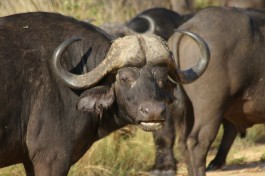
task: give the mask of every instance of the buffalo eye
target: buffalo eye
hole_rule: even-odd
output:
[[[162,67],[157,67],[152,70],[153,75],[156,80],[158,85],[161,89],[163,87],[167,84],[167,80],[168,74],[167,69]]]
[[[128,67],[126,68],[120,69],[118,72],[118,79],[122,86],[123,85],[131,85],[138,77],[139,73],[137,69],[135,68]]]
[[[168,70],[164,67],[157,67],[153,69],[152,72],[154,76],[154,77],[157,81],[158,86],[161,88],[171,88],[175,86],[176,86],[176,82],[171,78],[170,77],[168,73]]]
[[[120,81],[123,83],[127,83],[129,80],[130,79],[126,76],[128,75],[120,75]]]
[[[158,86],[161,88],[165,87],[169,87],[174,86],[173,84],[169,79],[165,78],[163,79],[161,79],[157,81]]]

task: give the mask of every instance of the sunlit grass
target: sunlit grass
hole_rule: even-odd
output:
[[[0,5],[0,16],[4,16],[12,14],[25,12],[42,11],[54,12],[58,11],[59,13],[59,10],[55,1],[49,0],[1,0]]]
[[[38,11],[57,12],[66,15],[72,16],[82,20],[91,21],[96,24],[101,24],[107,22],[122,22],[132,18],[135,14],[140,12],[147,8],[155,7],[157,3],[152,3],[152,1],[147,1],[123,0],[117,0],[113,1],[107,0],[0,0],[0,16],[4,16],[13,14],[18,13]],[[165,1],[158,3],[164,7],[169,7],[169,2]]]
[[[208,6],[217,6],[221,4],[220,1],[222,0],[214,0],[216,1],[210,0],[195,0],[195,8],[197,9],[201,9]]]
[[[75,17],[82,20],[91,21],[98,25],[102,24],[106,22],[123,22],[131,18],[142,11],[149,8],[156,7],[161,7],[170,8],[170,0],[165,0],[160,2],[158,1],[144,0],[146,1],[138,0],[117,0],[113,1],[107,0],[0,0],[0,16],[5,16],[17,13],[30,12],[38,11],[55,12]],[[219,5],[216,2],[212,3],[207,0],[195,0],[195,6],[197,10],[208,5]]]
[[[16,164],[18,165],[14,165],[0,169],[0,176],[25,176],[25,172],[22,164]]]
[[[246,162],[246,158],[244,157],[239,157],[241,158],[236,158],[229,161],[228,162],[227,164],[230,165],[236,165],[245,164]]]
[[[153,163],[154,159],[154,144],[152,141],[151,133],[147,133],[142,131],[143,130],[138,130],[136,136],[131,138],[127,140],[123,140],[118,143],[113,139],[113,135],[108,136],[107,138],[103,139],[96,143],[78,163],[74,165],[70,172],[70,175],[80,175],[84,174],[93,176],[100,175],[104,176],[115,175],[134,175],[141,171],[144,171],[149,169]]]

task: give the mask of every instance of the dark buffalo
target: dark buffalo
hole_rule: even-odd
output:
[[[128,22],[127,22],[126,26],[130,29],[138,33],[150,33],[155,34],[160,36],[166,40],[174,33],[174,29],[175,29],[190,18],[193,14],[184,15],[180,15],[177,13],[171,10],[163,8],[154,8],[143,11],[142,13],[141,13],[137,15]]]
[[[264,116],[265,112],[263,93],[265,89],[265,85],[264,81],[265,75],[264,61],[265,51],[265,12],[261,10],[248,10],[231,8],[212,7],[203,10],[199,12],[191,19],[180,27],[180,29],[191,31],[198,34],[203,37],[208,44],[211,51],[211,59],[209,67],[203,76],[193,84],[184,85],[182,90],[185,95],[179,106],[184,106],[184,119],[177,119],[182,122],[180,130],[180,138],[179,143],[184,159],[187,164],[188,170],[190,176],[205,176],[205,165],[207,152],[217,133],[223,118],[234,123],[239,132],[245,132],[246,128],[251,127],[252,125],[265,122]],[[179,65],[184,68],[196,61],[192,58],[197,54],[194,44],[190,40],[175,33],[169,40],[169,45],[175,56],[179,57]],[[233,133],[230,137],[233,142],[235,134]],[[230,134],[225,134],[228,138]],[[179,93],[178,96],[183,94]]]
[[[122,37],[126,35],[135,34],[147,34],[147,33],[159,35],[160,36],[166,40],[174,33],[174,29],[175,29],[186,21],[193,16],[191,15],[193,14],[184,15],[180,15],[177,13],[171,10],[164,8],[152,8],[142,12],[134,17],[126,23],[125,24],[117,23],[107,23],[101,26],[101,27],[115,38],[120,37]]]
[[[111,132],[127,124],[135,124],[147,131],[156,130],[163,126],[163,122],[168,118],[170,109],[175,100],[176,92],[175,87],[170,78],[183,82],[196,80],[204,71],[208,62],[207,47],[199,37],[189,32],[182,32],[194,39],[202,50],[202,58],[195,67],[184,71],[178,70],[175,66],[174,60],[164,41],[160,37],[153,35],[139,35],[123,37],[112,42],[110,37],[100,29],[90,24],[57,14],[36,12],[32,13],[19,14],[0,18],[0,81],[2,85],[0,89],[0,139],[1,143],[0,150],[0,168],[22,162],[26,170],[27,175],[40,175],[44,176],[61,175],[67,175],[70,168],[91,146],[94,142],[107,135]],[[197,70],[197,65],[202,68]]]

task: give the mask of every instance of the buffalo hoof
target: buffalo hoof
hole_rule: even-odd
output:
[[[219,164],[212,162],[211,162],[206,169],[206,171],[215,171],[220,169],[224,164]]]
[[[150,174],[150,176],[176,176],[176,171],[172,170],[153,170],[149,172]]]

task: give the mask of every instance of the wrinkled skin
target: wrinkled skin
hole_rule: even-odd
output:
[[[97,84],[85,89],[70,89],[51,71],[50,62],[54,49],[69,37],[80,36],[82,41],[69,45],[60,59],[61,66],[70,72],[78,75],[88,72],[97,66],[105,57],[111,45],[111,39],[106,33],[94,26],[62,15],[49,13],[26,13],[0,18],[0,81],[3,85],[0,89],[0,168],[18,163],[23,163],[27,175],[46,176],[63,176],[67,174],[71,166],[80,159],[93,143],[111,132],[128,124],[135,124],[148,131],[160,128],[168,116],[168,111],[175,98],[175,90],[168,78],[168,66],[147,64],[139,67],[130,66],[114,70],[102,78]]]
[[[265,23],[265,11],[222,8],[218,7],[211,7],[203,10],[199,12],[189,21],[180,27],[181,29],[193,31],[205,39],[209,46],[211,51],[211,59],[209,67],[203,76],[193,84],[185,85],[184,89],[193,106],[193,112],[186,114],[183,126],[188,130],[181,134],[179,142],[188,170],[190,176],[205,176],[205,165],[207,152],[217,133],[223,118],[233,122],[240,133],[244,133],[246,129],[252,125],[265,122],[264,99],[263,94],[265,87],[263,80],[265,76],[264,67],[264,55],[265,39],[264,35]],[[180,38],[178,34],[174,34],[168,41],[171,50],[178,50],[181,67],[186,67],[195,62],[193,58],[197,53],[196,49],[191,41],[185,38]],[[235,134],[233,132],[229,140],[233,141]],[[188,119],[194,119],[194,123],[188,121]],[[222,147],[230,148],[230,144]]]

